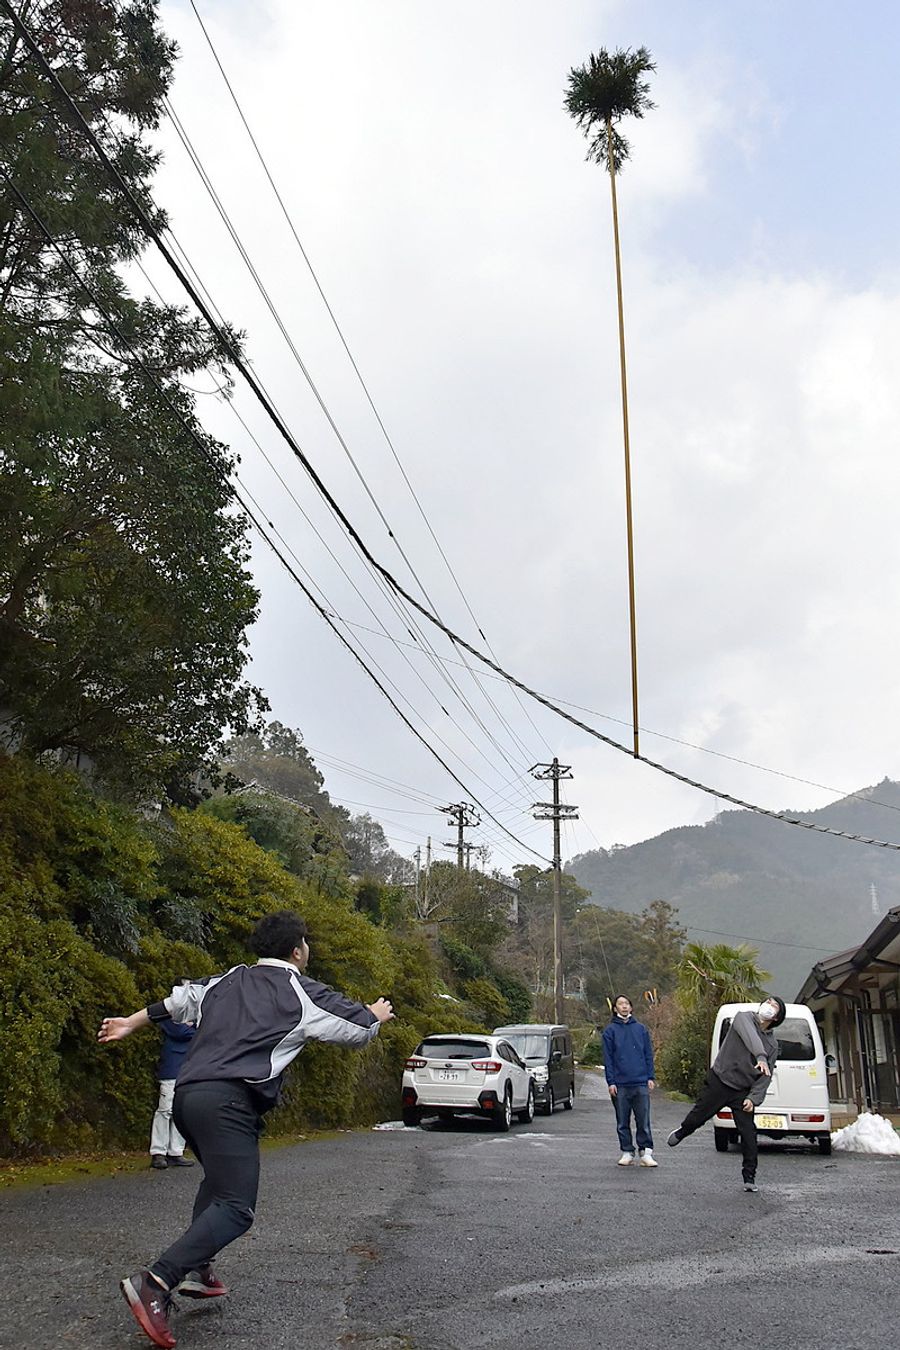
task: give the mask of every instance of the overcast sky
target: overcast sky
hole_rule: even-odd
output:
[[[455,0],[272,0],[254,5],[196,0],[319,280],[431,527],[499,661],[537,689],[592,710],[586,720],[629,745],[631,712],[622,453],[609,185],[562,106],[567,71],[600,47],[647,45],[656,61],[653,113],[627,129],[634,155],[619,183],[631,403],[642,751],[684,773],[769,807],[811,808],[900,772],[895,736],[900,704],[896,602],[900,547],[898,182],[897,8],[883,0],[855,11],[833,0],[730,6],[660,0]],[[268,692],[274,717],[301,730],[336,799],[372,807],[400,853],[451,838],[434,806],[476,798],[539,854],[550,854],[550,825],[534,823],[527,808],[546,794],[526,770],[556,754],[575,771],[567,792],[582,820],[565,832],[564,855],[649,837],[672,826],[709,820],[717,803],[598,743],[490,679],[447,664],[448,686],[385,598],[243,386],[233,402],[308,516],[306,521],[234,415],[214,393],[197,399],[203,422],[242,454],[241,476],[353,638],[399,689],[405,711],[466,784],[464,792],[408,731],[262,544],[253,544],[262,614],[251,636],[252,678]],[[169,0],[163,22],[182,50],[171,99],[359,469],[360,481],[257,292],[167,121],[158,189],[175,233],[224,315],[247,332],[247,353],[294,433],[375,553],[415,592],[400,546],[445,621],[483,645],[362,390],[260,167],[187,0]],[[531,857],[488,819],[471,839],[490,842],[497,867]],[[403,786],[403,794],[338,770],[335,759]],[[824,785],[820,789],[722,759],[711,751]],[[147,268],[167,297],[179,288],[153,258]],[[896,813],[885,811],[883,838],[900,837]],[[429,630],[442,661],[460,654]]]

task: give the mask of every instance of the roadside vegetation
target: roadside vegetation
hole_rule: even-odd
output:
[[[334,801],[299,732],[267,719],[267,696],[245,679],[247,637],[259,600],[249,569],[248,525],[232,494],[233,452],[207,435],[195,413],[197,377],[206,373],[228,392],[239,334],[229,331],[225,346],[185,309],[128,290],[147,240],[82,134],[61,114],[56,94],[3,16],[0,20],[0,901],[0,1157],[15,1159],[142,1147],[155,1101],[156,1040],[149,1034],[101,1051],[94,1038],[102,1015],[130,1012],[165,994],[179,977],[210,974],[247,958],[246,937],[261,914],[296,906],[311,927],[312,975],[366,1001],[389,994],[398,1017],[357,1057],[314,1044],[304,1053],[270,1126],[274,1135],[351,1126],[396,1113],[402,1062],[421,1037],[435,1030],[466,1031],[552,1015],[552,891],[549,874],[525,864],[505,879],[482,857],[472,871],[437,862],[419,885],[410,862],[392,850],[379,822]],[[176,53],[159,24],[156,0],[40,0],[29,8],[29,25],[130,190],[162,229],[166,217],[153,201],[154,152],[149,139],[160,120]],[[673,908],[650,895],[635,914],[594,906],[573,877],[563,877],[566,1015],[585,1045],[617,992],[629,992],[665,1028],[685,937]],[[684,1022],[671,1085],[685,1081],[684,1044],[700,1024]]]

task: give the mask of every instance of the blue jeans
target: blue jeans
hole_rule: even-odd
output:
[[[638,1150],[652,1149],[653,1142],[650,1124],[650,1102],[649,1089],[646,1084],[617,1085],[617,1092],[613,1100],[615,1105],[619,1143],[623,1152],[635,1153],[635,1149],[631,1126],[631,1117],[633,1113],[636,1132]]]

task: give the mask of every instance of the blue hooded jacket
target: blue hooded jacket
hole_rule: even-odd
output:
[[[645,1025],[630,1017],[626,1021],[616,1015],[603,1031],[604,1069],[607,1083],[611,1086],[642,1085],[655,1078],[652,1044],[649,1033]]]

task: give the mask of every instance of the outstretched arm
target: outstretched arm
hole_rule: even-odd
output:
[[[145,1008],[126,1017],[112,1017],[103,1019],[98,1034],[98,1042],[107,1043],[124,1039],[134,1031],[150,1025],[151,1021]]]

